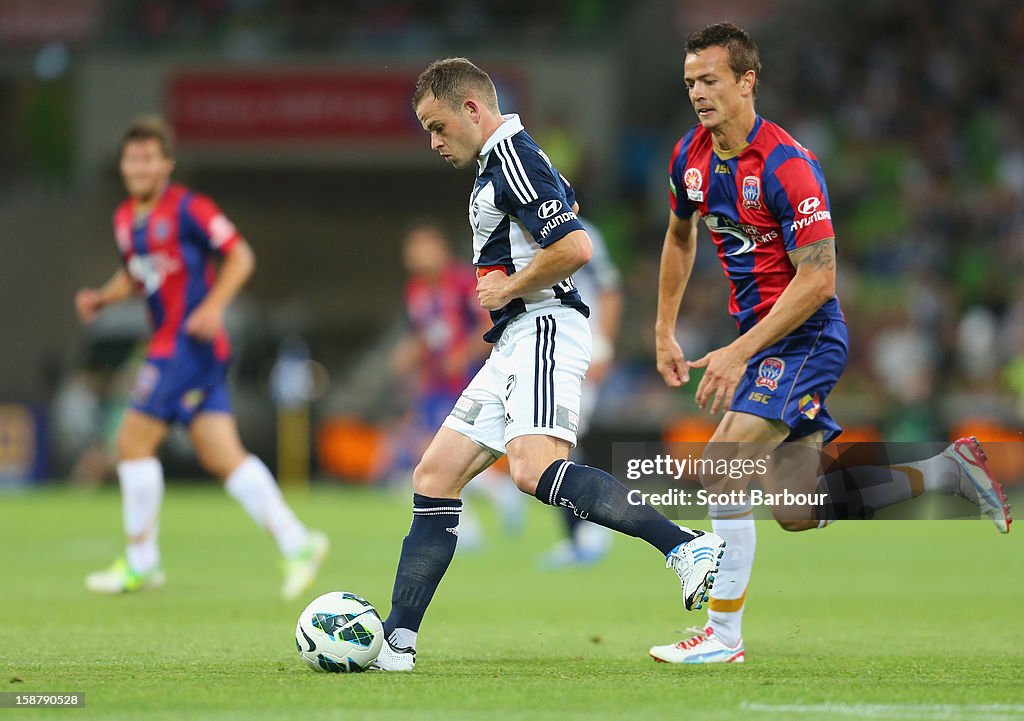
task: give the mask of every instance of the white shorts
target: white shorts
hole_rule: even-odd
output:
[[[505,454],[507,442],[522,435],[544,435],[563,439],[575,446],[578,432],[582,381],[590,362],[591,350],[591,335],[587,319],[577,310],[566,307],[547,307],[524,313],[509,323],[484,365],[466,388],[443,425],[467,437],[499,457]]]

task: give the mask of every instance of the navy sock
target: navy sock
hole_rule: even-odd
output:
[[[675,547],[692,539],[694,535],[683,530],[649,505],[631,505],[628,500],[629,489],[613,476],[599,469],[560,460],[551,464],[541,476],[534,495],[542,502],[567,509],[580,518],[644,540],[657,548],[666,556]]]
[[[413,519],[409,533],[404,540],[393,590],[391,611],[383,626],[388,637],[397,627],[418,631],[424,614],[440,581],[452,560],[457,545],[457,531],[462,505],[461,499],[433,498],[414,493],[413,500]]]

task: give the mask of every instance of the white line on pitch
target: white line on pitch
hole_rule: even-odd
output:
[[[958,721],[963,718],[975,721],[1020,721],[1024,716],[1024,705],[1002,704],[879,704],[860,703],[856,704],[832,703],[804,704],[776,704],[745,702],[740,706],[742,711],[788,714],[818,714],[859,718],[923,720],[934,721]]]

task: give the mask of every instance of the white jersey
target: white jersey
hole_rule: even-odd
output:
[[[517,115],[505,115],[505,122],[486,140],[478,159],[478,172],[469,204],[469,218],[473,230],[474,262],[481,274],[497,269],[510,275],[526,267],[539,251],[573,231],[585,229],[573,210],[575,194],[571,186],[552,165],[547,157],[524,129]],[[483,337],[490,342],[497,342],[509,321],[526,312],[551,307],[568,306],[589,317],[589,311],[570,277],[553,286],[511,301],[502,308],[491,312],[493,326]]]

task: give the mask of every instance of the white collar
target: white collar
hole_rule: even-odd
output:
[[[480,152],[478,162],[481,172],[486,165],[487,156],[496,144],[516,134],[524,129],[518,114],[503,114],[504,122],[497,128],[485,142]]]

